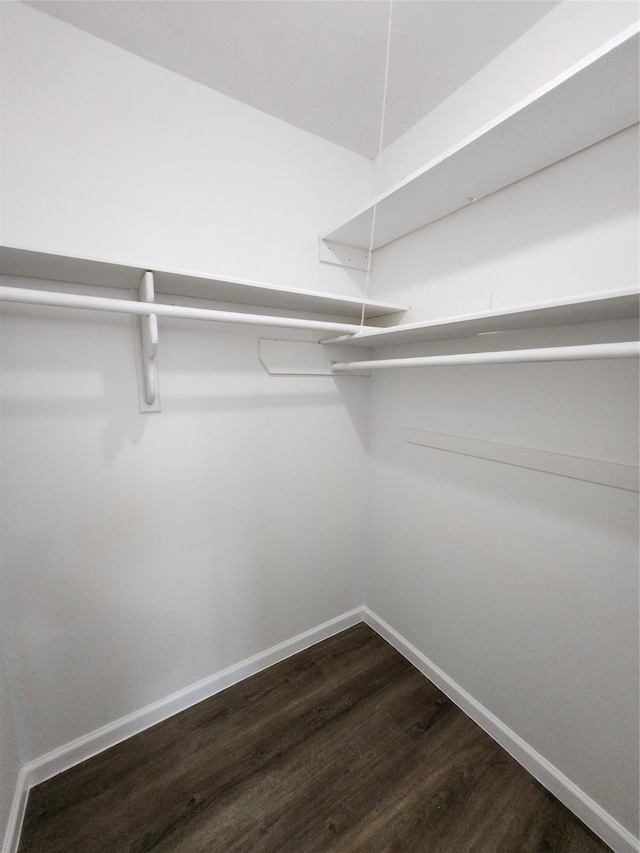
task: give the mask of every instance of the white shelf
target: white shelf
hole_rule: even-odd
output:
[[[367,330],[355,336],[344,336],[324,340],[323,343],[343,343],[352,346],[375,347],[413,344],[470,337],[489,332],[495,332],[629,318],[638,318],[640,307],[638,290],[627,289],[586,295],[511,308],[401,325],[383,329]]]
[[[326,315],[350,319],[360,319],[363,300],[318,292],[279,287],[272,285],[193,272],[130,265],[40,252],[3,246],[0,252],[0,270],[2,274],[29,278],[130,289],[138,289],[143,274],[147,269],[153,272],[156,293],[172,296],[187,296],[234,304],[257,306],[264,308]],[[405,312],[409,306],[377,301],[366,301],[365,306],[365,319]]]
[[[325,236],[325,240],[365,249],[369,247],[374,204],[377,205],[373,249],[379,248],[469,204],[470,199],[478,200],[637,123],[639,119],[638,86],[638,42],[637,27],[632,27],[514,107],[414,173],[398,185],[359,211],[347,222]]]

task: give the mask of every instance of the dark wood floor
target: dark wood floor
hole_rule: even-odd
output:
[[[537,851],[588,853],[610,850],[439,691],[368,627],[360,624],[209,699],[31,790],[19,853],[184,853],[246,851],[265,853],[305,853],[313,851],[396,851],[402,853],[530,853]]]

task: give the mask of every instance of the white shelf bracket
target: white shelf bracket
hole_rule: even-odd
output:
[[[266,372],[273,376],[336,376],[331,367],[331,357],[343,357],[346,348],[352,353],[354,358],[361,356],[362,349],[339,347],[328,347],[320,343],[312,343],[295,341],[259,339],[259,360]],[[354,370],[342,373],[339,375],[359,377],[370,376],[368,371]]]
[[[139,384],[140,396],[140,412],[156,412],[160,410],[158,372],[157,363],[158,335],[158,326],[157,317],[154,313],[140,315],[139,322],[141,353],[142,380]],[[155,299],[153,273],[147,270],[143,275],[138,292],[140,301],[146,303],[153,303]]]
[[[363,271],[371,271],[372,267],[373,259],[369,263],[369,252],[358,247],[345,245],[331,240],[324,239],[320,239],[319,244],[319,258],[320,262],[332,264]]]

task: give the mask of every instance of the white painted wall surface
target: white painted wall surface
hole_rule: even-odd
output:
[[[632,0],[594,0],[587,2],[563,0],[491,62],[396,141],[385,148],[374,169],[376,193],[386,191],[418,169],[533,93],[639,20],[638,4]]]
[[[11,306],[3,318],[3,628],[11,666],[9,674],[24,731],[26,761],[362,603],[361,534],[369,512],[369,576],[366,603],[631,830],[636,832],[637,582],[636,504],[633,494],[404,444],[406,426],[632,463],[637,439],[637,373],[634,364],[504,366],[374,374],[371,383],[372,466],[368,483],[366,379],[268,377],[257,364],[257,332],[179,322],[160,323],[161,415],[139,416],[129,319]],[[2,4],[5,18],[3,240],[18,246],[202,270],[344,293],[357,293],[363,275],[316,263],[316,237],[365,202],[371,170],[367,161],[164,71],[19,4]],[[506,304],[626,285],[636,280],[634,136],[629,132],[380,251],[376,259],[377,295],[413,301],[414,319]],[[411,151],[397,161],[407,168]]]
[[[365,273],[318,263],[318,237],[368,199],[371,161],[148,62],[20,3],[2,3],[3,37],[2,55],[3,243],[25,248],[226,275],[358,296]]]
[[[364,490],[365,380],[328,377],[269,377],[257,361],[260,331],[178,321],[161,322],[159,354],[162,414],[139,415],[130,319],[41,309],[7,306],[3,313],[2,535],[5,642],[26,735],[25,762],[361,604],[362,591],[359,570]]]
[[[376,371],[371,378],[371,456],[369,552],[365,603],[634,834],[638,832],[638,505],[637,494],[404,443],[405,427],[638,465],[638,362],[603,362]],[[637,135],[632,130],[379,251],[375,259],[378,293],[413,302],[421,316],[440,316],[486,307],[489,292],[498,306],[593,290],[635,285],[638,278],[637,195]],[[381,356],[539,345],[563,335],[567,343],[603,334],[599,325],[579,329],[505,334],[431,346],[379,350]],[[614,324],[605,332],[628,339],[635,333],[627,324]]]
[[[160,415],[139,415],[130,318],[13,306],[5,309],[2,329],[3,631],[11,669],[9,676],[25,732],[25,762],[361,604],[360,550],[364,497],[366,388],[362,379],[269,377],[258,363],[258,331],[184,322],[160,322]],[[3,239],[6,243],[50,251],[194,269],[344,293],[356,292],[363,274],[317,263],[317,237],[330,223],[364,199],[370,180],[370,162],[152,65],[20,4],[3,4]]]

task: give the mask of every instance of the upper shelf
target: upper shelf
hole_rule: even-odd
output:
[[[342,343],[354,346],[374,347],[412,344],[469,337],[489,332],[495,332],[628,318],[638,318],[640,306],[639,292],[634,289],[624,289],[526,305],[518,307],[478,313],[366,331],[358,334],[324,340],[323,343]]]
[[[482,198],[635,124],[639,119],[638,84],[638,27],[634,26],[452,148],[431,161],[357,213],[352,219],[327,235],[323,239],[365,249],[369,248],[374,206],[377,206],[373,249],[379,248],[477,200]]]
[[[359,320],[364,300],[311,291],[299,290],[237,279],[152,267],[135,266],[7,247],[0,249],[0,272],[5,275],[129,289],[138,288],[143,274],[147,270],[153,271],[155,292],[172,296],[186,296],[271,309],[328,315]],[[365,301],[365,319],[405,312],[409,306],[377,301]]]

